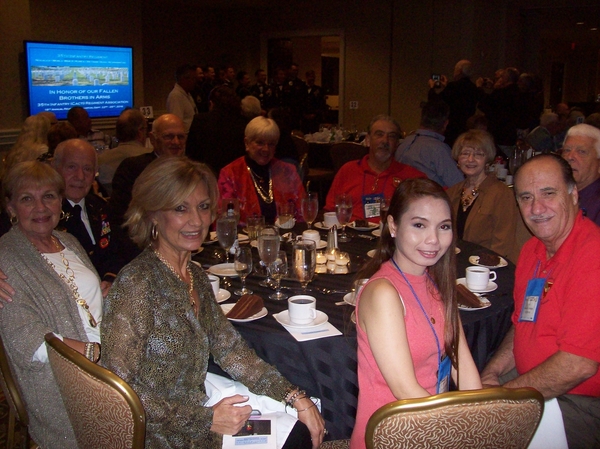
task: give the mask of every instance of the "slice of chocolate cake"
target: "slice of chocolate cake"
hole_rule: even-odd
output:
[[[481,265],[487,266],[494,267],[498,266],[500,263],[500,257],[496,255],[488,253],[481,253],[483,254],[479,254],[479,259],[478,263]]]
[[[461,305],[473,308],[478,308],[482,307],[481,302],[478,296],[471,292],[465,285],[461,284],[457,284],[456,287],[457,297],[457,301],[459,305]]]
[[[263,299],[256,295],[243,295],[237,302],[234,306],[226,315],[227,318],[234,319],[246,319],[256,314],[261,311],[264,306]]]

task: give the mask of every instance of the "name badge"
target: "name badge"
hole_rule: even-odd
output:
[[[380,217],[380,202],[383,197],[383,194],[372,194],[368,195],[363,195],[362,197],[363,209],[365,218],[369,218]]]
[[[534,278],[529,281],[526,289],[524,301],[522,307],[518,321],[521,322],[536,322],[537,316],[539,310],[540,300],[545,290],[544,288],[546,284],[546,278]]]
[[[437,386],[436,393],[438,394],[447,392],[449,389],[451,370],[451,362],[449,357],[445,356],[441,361],[439,365],[438,372]]]

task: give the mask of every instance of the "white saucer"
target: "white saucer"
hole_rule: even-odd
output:
[[[347,224],[348,227],[357,231],[369,231],[374,230],[374,229],[379,227],[379,224],[369,222],[367,226],[365,227],[360,226],[360,227],[355,225],[355,223],[357,222],[353,221]]]
[[[215,231],[211,231],[209,234],[208,239],[203,242],[205,244],[209,244],[218,243],[218,240],[217,235]],[[238,233],[237,238],[239,243],[247,242],[249,239],[248,235],[244,234]]]
[[[381,231],[380,229],[376,229],[372,231],[371,234],[377,237],[380,237],[381,235]]]
[[[234,263],[222,263],[220,264],[214,265],[208,268],[207,272],[208,270],[212,274],[219,276],[228,277],[238,277],[238,274],[234,267]]]
[[[227,318],[231,321],[238,322],[247,322],[257,320],[267,315],[268,313],[267,309],[264,306],[259,312],[247,318],[243,319],[237,319]],[[225,316],[235,305],[236,304],[223,304],[222,303],[221,308]]]
[[[468,259],[471,264],[493,269],[504,267],[505,267],[509,264],[508,263],[504,258],[500,257],[500,261],[498,265],[494,266],[483,265],[479,263],[480,256],[472,255]]]
[[[317,317],[311,322],[307,324],[302,325],[293,323],[290,320],[288,310],[285,310],[281,312],[273,315],[276,320],[281,324],[292,329],[305,329],[317,327],[322,325],[328,322],[328,316],[323,312],[317,310]]]
[[[474,311],[484,309],[489,307],[492,305],[490,301],[486,298],[482,296],[478,295],[481,303],[481,307],[475,307],[475,308],[467,306],[461,305],[459,303],[458,308],[461,310],[471,312],[469,311]]]
[[[231,297],[231,293],[227,290],[222,288],[219,291],[217,296],[216,297],[216,301],[219,303],[223,302],[230,298]]]
[[[376,249],[372,249],[367,252],[367,256],[371,258],[373,258],[376,252]]]
[[[312,224],[316,227],[314,228],[316,228],[324,230],[329,230],[329,226],[328,228],[324,223],[325,222],[319,221],[321,222],[316,222]],[[338,228],[340,227],[339,223],[337,223]]]
[[[473,290],[467,287],[469,290],[473,292],[484,293],[495,291],[498,287],[498,286],[495,282],[491,281],[489,281],[488,285],[483,289],[481,289]],[[463,277],[456,280],[457,284],[461,284],[465,286],[466,288],[466,278]]]
[[[354,297],[354,292],[350,292],[343,296],[343,301],[350,305],[355,306],[356,304],[355,295]]]
[[[354,310],[351,315],[350,318],[352,322],[352,323],[356,324],[356,311]]]

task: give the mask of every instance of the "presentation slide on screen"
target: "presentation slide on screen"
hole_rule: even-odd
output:
[[[64,119],[69,109],[74,106],[83,106],[91,117],[103,117],[118,116],[124,108],[133,106],[132,48],[26,42],[26,48],[28,65],[30,114],[34,114],[46,110],[55,112],[59,119]]]

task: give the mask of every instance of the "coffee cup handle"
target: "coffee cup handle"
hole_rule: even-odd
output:
[[[317,313],[316,309],[310,308],[313,321],[315,318],[316,320],[317,314]]]
[[[495,271],[490,271],[490,281],[495,281],[497,276]]]

